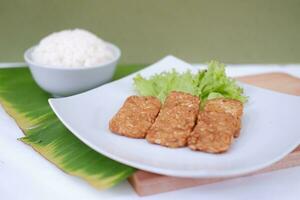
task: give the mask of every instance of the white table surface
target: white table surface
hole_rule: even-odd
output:
[[[148,200],[167,199],[185,199],[194,200],[207,199],[211,200],[218,199],[228,199],[232,200],[237,199],[247,199],[251,200],[258,199],[300,199],[300,167],[296,167],[265,174],[241,178],[219,183],[185,189],[141,198],[133,190],[129,184],[125,182],[111,189],[104,191],[100,191],[95,189],[80,179],[66,174],[45,159],[37,153],[29,146],[24,144],[16,139],[23,136],[22,132],[17,126],[13,119],[7,115],[0,105],[0,200],[18,200],[67,199],[87,199],[91,200],[108,199],[118,199],[127,200],[144,199]],[[227,69],[229,76],[235,76],[253,74],[275,71],[285,72],[300,77],[300,65],[230,65]],[[1,65],[6,67],[6,64]]]

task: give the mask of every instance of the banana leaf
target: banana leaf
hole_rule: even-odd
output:
[[[24,133],[25,137],[19,139],[29,145],[48,160],[65,172],[71,175],[78,176],[97,188],[103,189],[111,187],[121,182],[134,173],[135,169],[110,159],[91,149],[74,136],[58,119],[50,107],[47,100],[51,95],[45,92],[36,85],[27,67],[23,68],[4,68],[0,69],[0,103],[9,115],[13,117],[18,125]],[[130,73],[141,69],[144,65],[136,65],[132,66],[118,66],[114,79],[120,78]]]

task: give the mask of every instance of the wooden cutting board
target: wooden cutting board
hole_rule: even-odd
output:
[[[209,184],[224,181],[238,177],[224,178],[198,179],[172,177],[161,175],[139,170],[133,176],[129,178],[129,181],[138,195],[143,196],[166,192],[194,186]],[[239,81],[261,87],[288,94],[300,96],[300,79],[284,73],[266,73],[268,74],[263,74],[247,76],[237,78]],[[300,146],[280,161],[262,170],[249,174],[242,176],[249,176],[257,174],[264,173],[296,166],[300,166]]]

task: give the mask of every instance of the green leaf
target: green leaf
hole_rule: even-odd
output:
[[[208,65],[207,70],[199,71],[195,74],[192,74],[189,70],[183,73],[179,73],[174,70],[170,72],[163,72],[159,74],[155,74],[147,79],[138,74],[134,79],[134,85],[136,90],[140,95],[145,96],[154,96],[158,98],[163,102],[168,94],[172,91],[179,91],[186,92],[199,97],[203,106],[207,99],[219,98],[221,97],[239,100],[244,103],[247,99],[247,97],[243,95],[243,89],[237,85],[235,81],[227,76],[225,72],[225,65],[216,61],[211,61]]]
[[[206,99],[209,99],[222,97],[239,100],[239,101],[244,102],[243,103],[247,101],[247,97],[243,95],[243,89],[236,84],[235,80],[232,79],[227,76],[225,72],[225,65],[216,61],[210,61],[208,64],[208,69],[205,71],[201,72],[198,76],[198,90],[197,95],[200,96],[202,101],[205,102]]]
[[[190,71],[186,71],[186,72],[181,74],[177,72],[174,70],[170,71],[172,72],[163,72],[159,74],[156,74],[152,76],[148,79],[144,78],[140,75],[137,75],[134,79],[134,84],[135,88],[140,95],[145,96],[154,96],[158,98],[162,101],[164,101],[166,97],[170,92],[175,90],[178,91],[194,94],[197,92],[195,77]]]
[[[20,140],[31,146],[35,150],[62,170],[69,174],[77,176],[85,180],[92,185],[98,188],[108,188],[117,184],[124,180],[135,172],[134,168],[122,164],[108,158],[96,152],[84,144],[63,126],[51,109],[47,101],[50,95],[39,88],[33,80],[28,68],[4,68],[0,70],[0,102],[9,115],[15,119],[19,127],[23,130],[25,137],[21,138]],[[144,66],[136,66],[132,67],[126,66],[118,67],[115,78],[119,78],[132,72],[142,68]]]

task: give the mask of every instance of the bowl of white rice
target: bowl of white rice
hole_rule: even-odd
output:
[[[121,52],[119,48],[113,44],[103,40],[94,34],[85,30],[79,29],[75,29],[73,30],[65,30],[53,33],[47,36],[40,41],[39,44],[28,49],[24,54],[24,58],[29,67],[34,79],[41,88],[55,96],[67,96],[77,94],[99,86],[111,80],[114,74],[118,62],[121,55]]]

